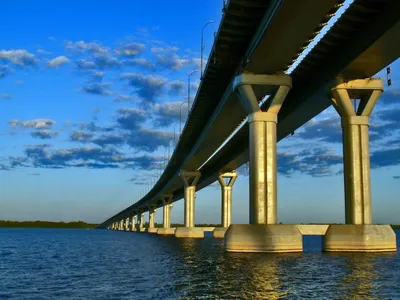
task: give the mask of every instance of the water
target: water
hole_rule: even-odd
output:
[[[310,299],[400,299],[400,254],[331,254],[321,253],[321,237],[305,237],[303,254],[246,254],[224,253],[223,240],[208,237],[201,239],[180,239],[144,234],[96,230],[17,229],[0,229],[0,299],[154,299]],[[400,230],[396,234],[400,238]]]

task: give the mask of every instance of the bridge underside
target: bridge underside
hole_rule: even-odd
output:
[[[185,228],[173,232],[185,237],[197,236],[200,230],[194,227],[195,192],[209,185],[225,174],[250,161],[250,224],[231,225],[229,219],[230,192],[221,184],[224,212],[220,219],[224,227],[215,231],[216,238],[225,235],[226,251],[254,252],[302,252],[302,232],[297,225],[276,225],[276,142],[286,137],[333,103],[342,119],[345,180],[346,225],[329,225],[326,231],[324,241],[324,250],[362,252],[396,251],[396,241],[394,231],[387,225],[372,225],[369,174],[368,118],[383,88],[378,85],[372,86],[368,83],[373,75],[396,59],[400,53],[400,0],[356,0],[290,75],[292,83],[290,92],[284,94],[280,85],[254,84],[247,88],[235,86],[235,78],[242,74],[282,75],[343,1],[294,1],[249,1],[231,0],[226,11],[190,116],[175,152],[159,181],[144,199],[105,222],[113,222],[113,228],[125,228],[119,220],[138,213],[151,205],[164,208],[164,217],[171,218],[165,208],[183,197],[185,201]],[[195,182],[182,182],[179,173],[199,170],[199,175]],[[249,121],[216,153],[212,155],[247,116]],[[350,99],[361,99],[359,109],[350,111]],[[283,95],[284,100],[276,111],[275,99]],[[259,107],[261,100],[267,93],[271,98]],[[244,104],[243,98],[254,98],[251,104]],[[162,199],[165,194],[172,195],[167,202]],[[355,95],[361,90],[369,95]],[[247,34],[251,27],[255,36]],[[165,231],[172,232],[168,227],[164,226]],[[361,84],[359,79],[368,79]]]

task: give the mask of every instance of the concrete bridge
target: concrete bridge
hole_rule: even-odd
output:
[[[142,199],[104,222],[99,228],[143,232],[143,214],[149,211],[149,224],[148,233],[173,234],[178,238],[204,238],[204,229],[195,225],[195,192],[218,180],[221,187],[221,226],[213,230],[214,237],[224,237],[226,251],[243,252],[302,252],[302,234],[313,232],[324,233],[324,251],[380,252],[397,250],[395,232],[387,225],[373,225],[371,207],[368,119],[383,90],[382,80],[373,76],[400,56],[400,0],[355,0],[328,32],[293,71],[290,67],[301,52],[327,23],[344,1],[340,0],[313,1],[281,0],[230,0],[227,4],[197,95],[181,137],[167,166],[155,185]],[[276,143],[317,115],[332,104],[340,116],[343,135],[345,207],[346,224],[314,227],[277,224],[277,172]],[[235,169],[249,161],[250,217],[249,224],[232,224],[231,215],[232,190],[237,176]],[[173,203],[184,198],[184,227],[171,228],[170,220]],[[163,212],[163,228],[154,228],[154,214],[159,207]],[[351,101],[355,99],[359,100],[356,107]]]

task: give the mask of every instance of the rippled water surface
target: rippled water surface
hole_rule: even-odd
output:
[[[400,254],[331,254],[321,253],[320,237],[305,237],[303,254],[237,254],[224,252],[223,241],[207,237],[203,239],[179,239],[145,234],[99,230],[15,229],[0,229],[0,299],[218,299],[400,299]],[[397,231],[399,249],[400,231]]]

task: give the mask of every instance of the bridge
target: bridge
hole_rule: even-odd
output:
[[[277,224],[277,171],[276,144],[332,104],[341,118],[343,136],[345,207],[345,225],[332,225],[316,230],[324,233],[324,251],[374,252],[397,251],[395,234],[389,225],[376,225],[372,223],[371,203],[368,124],[370,115],[383,90],[382,80],[373,76],[400,56],[400,2],[396,0],[355,0],[303,60],[296,66],[291,66],[302,52],[323,28],[345,0],[305,1],[289,0],[230,0],[223,9],[223,16],[196,97],[181,136],[167,165],[157,182],[143,198],[102,223],[98,228],[144,232],[143,214],[149,211],[149,228],[145,231],[156,234],[174,234],[177,238],[204,237],[204,228],[195,227],[195,193],[218,180],[221,187],[221,226],[213,230],[214,237],[225,238],[225,250],[235,252],[302,252],[302,233],[309,231],[305,226]],[[236,169],[249,161],[250,219],[248,224],[232,224],[231,217],[232,190],[237,176]],[[171,228],[170,220],[173,203],[184,198],[184,227]],[[154,228],[154,216],[156,210],[163,208],[163,228]],[[358,105],[352,105],[356,98]]]

